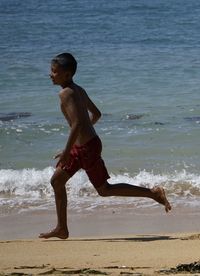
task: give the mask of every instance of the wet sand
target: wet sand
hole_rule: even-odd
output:
[[[142,234],[179,233],[190,232],[200,232],[200,213],[198,209],[178,208],[174,208],[170,213],[166,214],[163,208],[159,206],[155,208],[138,209],[124,208],[120,209],[118,205],[116,208],[95,209],[94,211],[88,212],[74,213],[72,209],[68,213],[68,221],[70,236],[72,238],[76,237],[99,236],[117,235]],[[19,214],[14,214],[0,218],[0,240],[27,239],[33,239],[37,238],[39,233],[49,231],[55,226],[56,220],[55,211],[43,211],[30,211]]]

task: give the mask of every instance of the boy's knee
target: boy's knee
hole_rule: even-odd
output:
[[[51,185],[52,186],[54,190],[58,190],[62,187],[61,183],[57,177],[53,176],[52,177],[50,181]]]
[[[58,180],[58,179],[52,177],[51,181],[50,182],[55,194],[57,195],[61,195],[62,194],[64,185],[61,185],[63,184],[59,181]]]
[[[56,182],[57,182],[54,176],[53,175],[50,181],[51,185],[53,188],[54,190],[56,187]]]
[[[54,190],[58,190],[63,188],[70,177],[71,176],[68,176],[65,172],[61,170],[57,170],[54,174],[50,180],[51,186],[52,186]]]
[[[109,188],[110,184],[108,184],[107,182],[105,183],[99,187],[97,188],[96,189],[99,195],[103,197],[104,197],[110,196]]]

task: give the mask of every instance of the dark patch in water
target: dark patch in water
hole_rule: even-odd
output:
[[[129,120],[137,120],[143,117],[145,115],[140,114],[138,115],[132,114],[128,114],[127,116],[126,114],[126,119]]]
[[[0,121],[8,121],[15,120],[21,118],[30,117],[32,114],[28,112],[12,112],[10,113],[0,113]]]
[[[153,124],[158,125],[166,125],[164,123],[160,122],[156,122]]]
[[[200,121],[200,116],[196,116],[192,117],[186,117],[184,118],[185,120],[193,122],[194,121],[195,122],[196,121]]]
[[[107,113],[103,113],[103,116],[112,116],[112,114]]]

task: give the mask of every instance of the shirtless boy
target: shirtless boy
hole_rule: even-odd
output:
[[[56,228],[49,232],[40,234],[39,238],[47,238],[56,237],[62,239],[67,239],[69,235],[67,223],[67,197],[65,185],[68,180],[81,168],[85,170],[91,182],[99,195],[104,197],[113,196],[145,197],[150,198],[163,205],[167,213],[172,208],[165,195],[163,187],[155,187],[151,189],[122,183],[112,185],[108,183],[109,175],[105,166],[104,162],[101,157],[102,146],[100,138],[97,135],[93,125],[101,118],[101,113],[97,107],[89,97],[84,89],[73,82],[73,77],[76,71],[77,63],[74,57],[69,53],[64,53],[56,56],[51,63],[51,71],[50,76],[52,80],[53,84],[63,87],[59,93],[61,109],[70,127],[70,133],[65,147],[63,151],[55,157],[58,161],[55,172],[52,177],[51,184],[54,190],[57,215],[57,224]]]

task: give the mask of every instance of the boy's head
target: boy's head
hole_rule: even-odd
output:
[[[63,68],[66,72],[67,71],[71,72],[72,78],[76,72],[77,66],[77,62],[73,56],[71,55],[73,54],[67,53],[63,53],[61,54],[60,54],[56,56],[52,59],[52,64],[56,64]]]
[[[77,67],[77,62],[73,56],[69,53],[63,53],[54,57],[51,62],[51,72],[50,76],[55,84],[59,84],[61,85],[66,82],[70,81],[73,77],[76,71]]]

